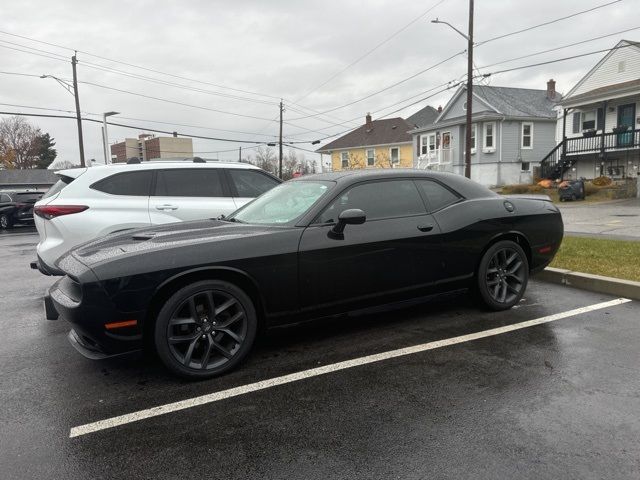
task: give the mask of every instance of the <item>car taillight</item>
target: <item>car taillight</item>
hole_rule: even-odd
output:
[[[88,206],[80,205],[43,205],[34,207],[34,213],[39,216],[46,219],[51,219],[60,216],[78,213],[82,212],[89,208]]]

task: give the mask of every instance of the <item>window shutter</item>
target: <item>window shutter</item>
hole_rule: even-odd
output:
[[[576,112],[574,113],[573,114],[573,120],[572,133],[580,133],[581,128],[581,112]]]
[[[604,109],[602,108],[598,108],[597,111],[597,116],[596,129],[599,130],[604,130],[604,125],[605,121],[604,116]]]
[[[419,156],[421,155],[421,136],[419,135],[417,135],[417,150],[416,155]]]

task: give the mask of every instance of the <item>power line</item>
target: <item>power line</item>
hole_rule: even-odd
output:
[[[341,74],[365,58],[401,33],[412,25],[417,22],[446,0],[440,0],[428,9],[395,32],[371,49],[331,76],[326,80],[306,93],[295,101],[298,102],[307,97],[315,91],[321,88]]]
[[[571,18],[599,9],[609,6],[613,4],[618,3],[623,0],[614,0],[607,3],[603,4],[584,10],[562,17],[558,18],[539,24],[528,27],[512,32],[500,35],[478,43],[475,45],[478,47],[487,43],[514,35],[526,32],[540,27],[549,25],[564,20]]]
[[[76,51],[79,53],[103,60],[124,65],[142,70],[188,81],[194,82],[247,94],[266,97],[279,100],[279,97],[252,91],[222,85],[174,74],[152,69],[135,64],[122,61],[102,56],[85,51],[53,43],[40,40],[30,37],[0,30],[0,34],[7,35],[58,48],[70,51]]]
[[[525,65],[520,66],[488,73],[481,75],[484,77],[529,68],[555,63],[561,62],[592,55],[600,53],[609,52],[613,50],[616,50],[633,46],[632,44],[628,44],[610,48],[598,50],[581,54],[561,58],[537,63]]]
[[[600,36],[568,44],[553,48],[532,53],[490,64],[479,67],[483,69],[491,67],[502,64],[535,56],[579,45],[628,32],[635,30],[640,29],[640,26],[636,26],[631,28]]]
[[[428,67],[412,75],[372,93],[343,105],[326,110],[321,113],[324,114],[353,105],[367,99],[372,97],[406,82],[435,68],[466,52],[466,50],[463,50],[448,57],[435,64]],[[314,117],[317,115],[309,115],[307,116],[293,118],[289,120],[297,120]]]
[[[204,136],[186,133],[161,130],[142,126],[125,124],[107,121],[108,126],[109,125],[138,130],[186,137],[201,139],[235,143],[252,144],[265,144],[265,141],[254,141]],[[76,116],[64,115],[43,114],[19,112],[10,112],[0,111],[0,115],[8,115],[34,117],[51,118],[76,119]],[[84,117],[81,119],[84,121],[103,124],[102,120],[93,119]]]

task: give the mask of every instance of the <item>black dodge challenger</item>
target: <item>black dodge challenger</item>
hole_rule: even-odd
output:
[[[524,294],[530,274],[544,268],[552,260],[563,238],[563,221],[557,208],[545,197],[503,197],[463,177],[452,174],[396,169],[392,170],[348,171],[306,176],[281,184],[227,217],[195,222],[177,223],[109,235],[74,249],[58,261],[59,268],[67,274],[52,286],[45,300],[48,318],[63,317],[73,325],[68,338],[78,351],[90,358],[103,358],[153,345],[165,366],[183,377],[206,378],[231,370],[248,354],[260,329],[417,299],[452,290],[469,289],[491,310],[509,310]]]

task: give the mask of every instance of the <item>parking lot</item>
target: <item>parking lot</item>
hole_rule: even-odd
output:
[[[84,359],[68,344],[65,321],[45,321],[40,298],[53,279],[29,269],[38,237],[30,228],[0,234],[0,262],[3,274],[0,350],[1,479],[50,478],[304,478],[308,479],[397,478],[638,478],[640,474],[640,310],[639,303],[533,281],[520,305],[508,312],[492,313],[481,310],[461,295],[391,312],[324,321],[269,333],[241,368],[221,378],[203,382],[185,382],[169,375],[154,358],[138,355],[97,362]]]

